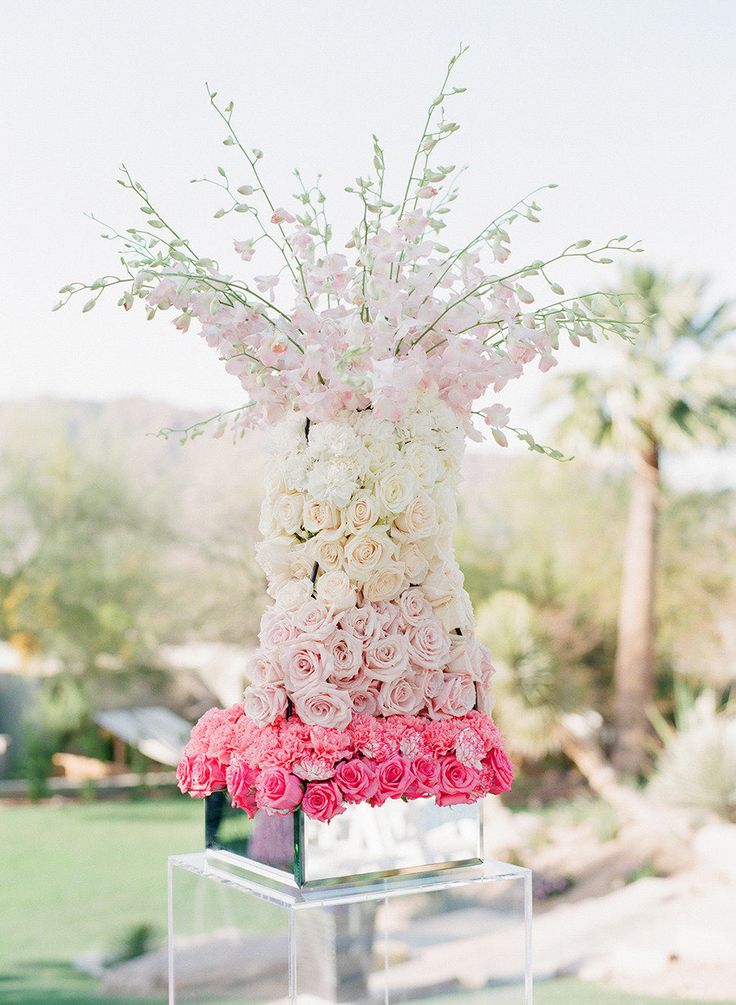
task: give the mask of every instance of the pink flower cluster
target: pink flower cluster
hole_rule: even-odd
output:
[[[400,716],[383,719],[357,714],[345,730],[309,726],[295,715],[260,728],[250,721],[240,705],[225,710],[211,709],[196,725],[177,771],[180,790],[201,798],[226,788],[234,805],[252,816],[260,809],[268,813],[289,813],[300,807],[308,816],[324,822],[344,811],[345,804],[365,802],[378,806],[391,798],[413,799],[432,796],[439,805],[474,802],[485,795],[509,790],[514,773],[504,752],[498,731],[490,718],[475,711],[461,718],[432,720],[426,717]]]
[[[293,611],[273,607],[263,615],[260,634],[261,648],[249,663],[250,684],[245,693],[245,710],[257,725],[266,725],[285,715],[290,703],[302,722],[310,726],[347,727],[355,713],[388,716],[427,714],[431,719],[464,716],[476,706],[476,682],[486,689],[493,671],[486,650],[473,638],[451,637],[440,623],[421,589],[414,588],[404,591],[396,602],[364,603],[342,612],[310,598]]]

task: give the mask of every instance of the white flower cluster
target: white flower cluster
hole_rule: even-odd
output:
[[[427,715],[433,718],[464,715],[476,707],[490,712],[489,683],[492,670],[486,651],[475,641],[472,607],[453,551],[452,538],[456,517],[455,491],[464,444],[464,435],[453,412],[439,400],[423,398],[405,420],[394,424],[376,418],[371,411],[345,412],[342,418],[308,425],[297,413],[280,422],[274,431],[272,467],[259,525],[265,539],[256,549],[275,602],[263,617],[260,634],[261,648],[251,664],[245,711],[259,724],[270,722],[293,709],[307,725],[346,727],[354,712],[375,715]]]

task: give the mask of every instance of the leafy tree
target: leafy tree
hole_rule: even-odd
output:
[[[615,765],[623,774],[636,775],[644,771],[649,730],[648,714],[655,695],[655,584],[662,489],[660,467],[663,451],[685,451],[697,446],[724,446],[736,431],[736,356],[732,339],[734,328],[729,302],[708,310],[705,305],[705,281],[689,278],[678,282],[647,268],[637,268],[625,273],[621,286],[637,295],[625,299],[620,316],[641,325],[638,336],[631,342],[620,340],[612,345],[610,366],[605,369],[561,374],[556,383],[556,395],[569,403],[569,415],[562,425],[596,446],[609,443],[628,457],[632,474],[628,527],[624,543],[615,664]]]

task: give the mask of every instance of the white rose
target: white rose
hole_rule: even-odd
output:
[[[376,524],[380,514],[379,504],[374,495],[366,491],[362,491],[354,495],[344,512],[344,517],[346,530],[353,535]]]
[[[367,441],[368,457],[367,469],[378,481],[387,472],[400,464],[401,460],[399,452],[392,439],[377,438]]]
[[[273,503],[273,519],[277,526],[287,534],[295,534],[302,527],[303,501],[303,494],[296,492],[283,492],[276,497]]]
[[[443,482],[436,486],[433,496],[435,507],[439,519],[453,525],[457,522],[457,499],[454,486],[446,482]]]
[[[280,536],[267,539],[256,544],[255,549],[256,559],[269,581],[284,580],[290,576],[290,565],[292,545],[292,538],[285,536]]]
[[[404,512],[394,519],[395,536],[399,540],[406,540],[410,541],[429,538],[436,534],[438,528],[436,511],[432,499],[427,495],[419,495],[412,500]]]
[[[263,685],[252,685],[246,688],[244,696],[244,707],[247,717],[260,726],[264,726],[285,715],[288,709],[288,698],[285,688],[277,684],[265,684]]]
[[[392,561],[395,551],[395,546],[390,538],[386,527],[375,527],[360,532],[348,540],[344,550],[345,569],[353,582],[364,583],[375,571]]]
[[[376,487],[378,499],[386,511],[393,514],[402,513],[410,504],[415,494],[416,486],[416,479],[411,469],[397,465],[385,473],[379,480]]]
[[[320,602],[337,611],[346,611],[354,607],[356,602],[356,591],[346,573],[341,571],[331,571],[320,575],[316,582],[316,596]]]
[[[426,557],[420,548],[414,543],[405,543],[400,546],[399,553],[399,561],[405,565],[408,582],[413,585],[419,585],[423,582],[429,571],[429,564]]]
[[[325,530],[335,530],[339,528],[341,523],[341,517],[338,508],[333,504],[318,499],[308,498],[304,500],[303,519],[303,525],[306,530],[313,533]]]
[[[409,466],[414,473],[421,488],[429,491],[433,488],[438,477],[440,468],[436,449],[425,443],[417,442],[410,442],[404,448],[403,454]]]
[[[312,578],[313,572],[314,560],[311,555],[308,543],[292,541],[291,551],[289,558],[289,577],[297,579],[308,578]]]
[[[283,585],[278,591],[275,598],[277,607],[287,611],[295,611],[312,596],[313,586],[311,579],[304,577],[303,578],[290,580]]]
[[[343,563],[343,542],[341,530],[335,531],[322,531],[309,541],[308,546],[309,553],[314,562],[318,564],[319,568],[325,571],[341,570]]]
[[[382,564],[363,585],[363,595],[366,600],[376,603],[395,599],[407,585],[406,572],[405,566],[399,562],[392,561]]]

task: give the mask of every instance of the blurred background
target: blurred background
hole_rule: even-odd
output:
[[[585,237],[640,236],[647,252],[621,271],[568,273],[567,291],[601,288],[640,294],[630,316],[648,319],[637,342],[564,350],[558,370],[512,391],[517,423],[574,456],[563,464],[513,448],[473,446],[467,454],[457,547],[483,640],[495,655],[497,716],[519,771],[515,789],[488,809],[491,854],[535,869],[537,1001],[548,1004],[736,1001],[736,697],[736,314],[733,43],[736,9],[728,0],[484,3],[443,4],[232,3],[32,2],[5,5],[1,100],[4,142],[0,426],[0,843],[3,873],[0,1003],[163,1001],[161,985],[125,986],[123,961],[155,953],[165,937],[165,856],[202,845],[202,806],[176,794],[172,775],[190,725],[208,706],[238,701],[266,594],[253,552],[265,459],[262,439],[156,437],[242,403],[237,383],[203,344],[159,319],[123,317],[111,299],[83,319],[75,308],[51,314],[59,285],[112,270],[115,258],[84,211],[124,228],[137,212],[113,181],[122,159],[142,179],[165,213],[218,256],[239,234],[211,217],[218,204],[188,179],[211,173],[223,154],[203,81],[233,99],[248,143],[262,148],[271,185],[287,202],[295,165],[308,177],[321,172],[335,233],[347,237],[356,211],[343,188],[371,162],[370,132],[379,134],[397,185],[448,57],[461,40],[471,45],[456,79],[469,90],[454,111],[463,128],[451,141],[457,165],[470,162],[447,235],[450,244],[539,184],[560,183],[546,195],[541,226],[522,222],[512,236],[521,263]]]

